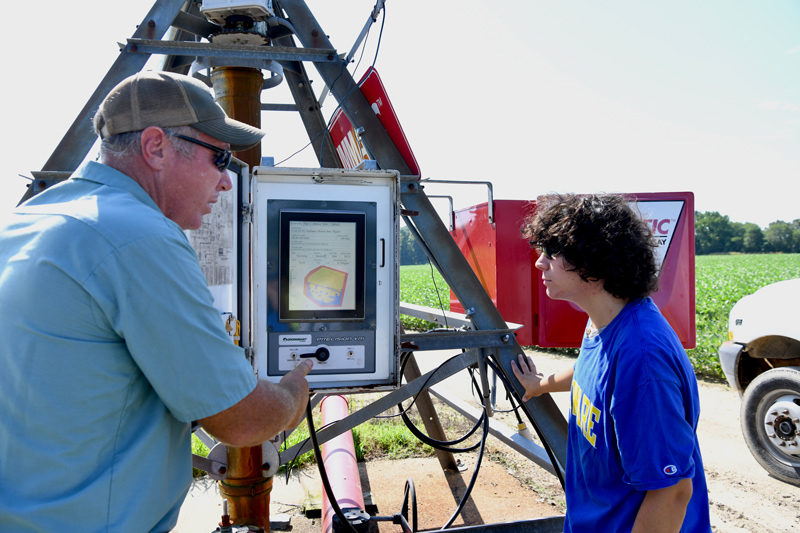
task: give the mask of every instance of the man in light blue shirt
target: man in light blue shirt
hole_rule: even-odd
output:
[[[193,78],[161,72],[143,72],[125,80],[108,94],[93,122],[102,140],[100,162],[88,162],[67,181],[41,193],[19,207],[0,234],[0,531],[169,531],[174,525],[191,480],[190,423],[196,419],[219,440],[234,446],[254,446],[299,423],[309,396],[305,376],[312,366],[304,363],[277,384],[258,380],[244,355],[225,332],[193,250],[182,230],[198,228],[220,193],[232,187],[226,171],[233,150],[244,150],[258,143],[265,132],[226,117],[205,86]]]

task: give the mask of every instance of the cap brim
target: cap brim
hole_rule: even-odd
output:
[[[220,141],[229,143],[232,151],[242,151],[251,148],[259,143],[266,134],[266,132],[258,128],[227,117],[222,117],[214,119],[208,120],[191,124],[192,127]]]

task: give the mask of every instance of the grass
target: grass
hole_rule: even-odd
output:
[[[450,291],[449,287],[439,272],[429,264],[422,265],[405,265],[400,267],[400,301],[413,304],[449,311],[450,307]],[[423,320],[402,315],[402,322],[405,329],[423,331],[440,326]]]
[[[400,459],[431,456],[435,453],[431,447],[418,440],[405,425],[401,418],[399,416],[388,418],[373,418],[353,429],[354,450],[358,461],[365,461],[382,458]],[[347,397],[351,412],[357,411],[380,396],[376,393],[351,395]],[[285,449],[310,438],[307,424],[302,422],[286,441]],[[313,450],[291,460],[290,468],[300,468],[316,463]],[[192,434],[192,453],[206,457],[209,452],[208,448],[196,436]],[[408,414],[413,423],[425,431],[416,409],[411,409]],[[316,409],[313,416],[315,430],[319,431],[322,427],[319,409]],[[454,422],[460,418],[455,412],[450,416],[442,420],[443,424],[449,421],[449,427],[459,427]],[[203,471],[192,469],[195,476],[204,475]],[[381,416],[397,413],[396,409],[385,413]],[[285,472],[286,464],[280,466],[280,472]]]
[[[195,434],[192,434],[191,447],[193,454],[205,457],[209,454],[210,450]],[[207,473],[199,469],[193,467],[193,477],[198,477],[204,475]]]

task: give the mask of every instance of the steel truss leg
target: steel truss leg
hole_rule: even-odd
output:
[[[468,313],[477,330],[496,330],[507,329],[507,325],[442,222],[426,195],[420,189],[418,181],[404,183],[401,201],[406,210],[416,213],[412,220],[417,232],[434,259],[437,267]],[[529,419],[539,430],[545,443],[553,452],[562,471],[566,461],[567,423],[549,394],[529,400],[521,406]],[[525,391],[513,375],[511,364],[522,351],[512,334],[505,346],[496,347],[495,351],[503,373],[521,399]]]

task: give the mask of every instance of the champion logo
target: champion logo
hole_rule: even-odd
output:
[[[667,465],[669,466],[665,466],[663,470],[666,475],[673,475],[677,473],[677,467],[674,465]]]

